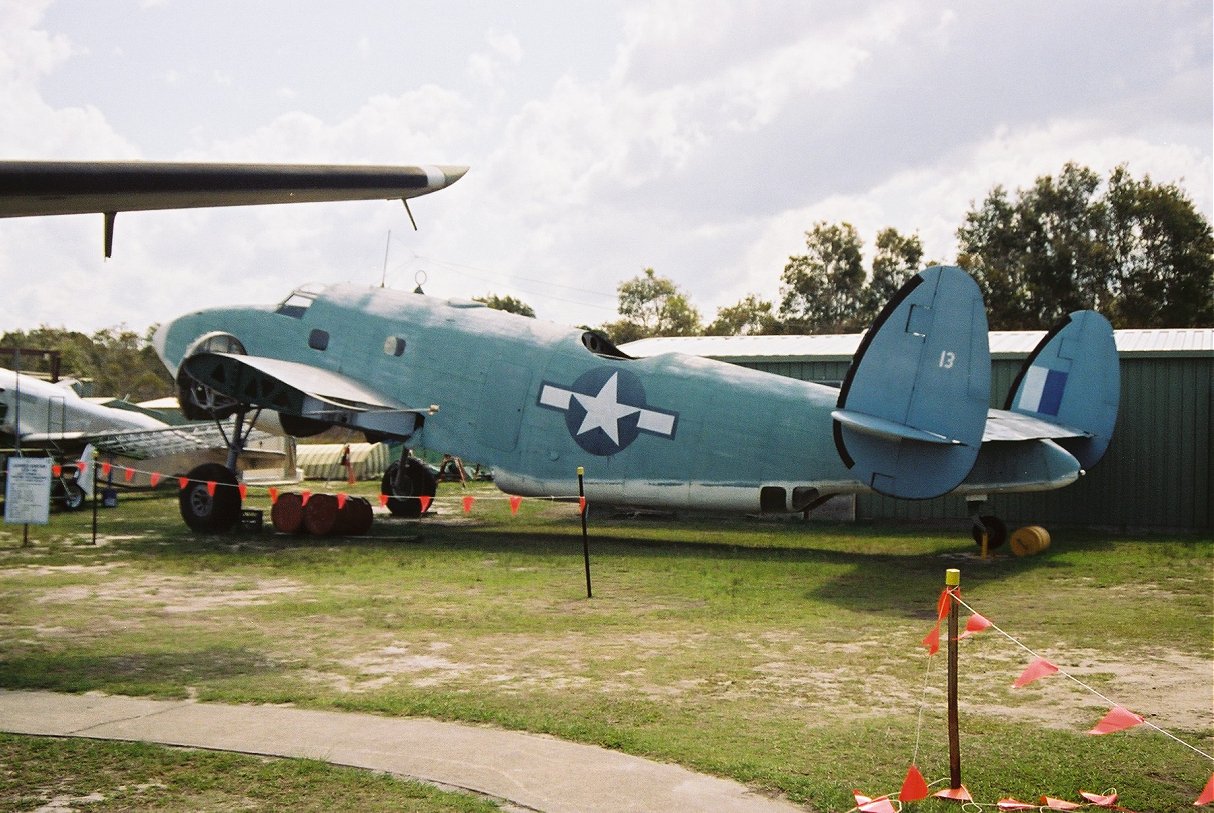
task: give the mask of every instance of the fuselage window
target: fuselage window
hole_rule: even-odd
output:
[[[326,350],[329,342],[329,336],[328,332],[318,329],[313,329],[309,335],[308,343],[310,348],[320,351]]]
[[[402,356],[406,347],[406,343],[405,339],[397,336],[389,336],[385,341],[383,350],[385,354],[397,357]]]
[[[190,354],[201,352],[222,353],[241,355],[246,355],[246,349],[235,336],[225,333],[216,333],[203,338],[190,352]]]

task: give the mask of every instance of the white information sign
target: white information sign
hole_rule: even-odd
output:
[[[11,524],[49,524],[50,489],[52,466],[51,458],[24,458],[10,457],[8,461],[5,497],[5,522]]]

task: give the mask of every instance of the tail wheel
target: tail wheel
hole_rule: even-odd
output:
[[[984,515],[975,518],[972,530],[972,537],[976,543],[981,544],[981,535],[984,529],[987,534],[987,547],[992,550],[1001,547],[1007,540],[1008,535],[1005,523],[995,515]]]
[[[64,507],[68,510],[72,511],[80,509],[85,503],[85,494],[81,487],[74,483],[64,483],[63,489],[64,493],[62,499]]]
[[[416,518],[421,516],[422,510],[420,496],[434,497],[437,489],[437,479],[423,462],[415,458],[409,457],[404,461],[405,469],[403,483],[397,483],[400,462],[392,463],[386,470],[381,481],[381,494],[388,495],[387,506],[392,515],[407,518]]]
[[[241,514],[241,500],[236,477],[227,467],[217,463],[208,463],[196,467],[187,474],[188,482],[179,494],[179,505],[182,518],[192,530],[203,533],[222,533],[227,531],[239,521]]]

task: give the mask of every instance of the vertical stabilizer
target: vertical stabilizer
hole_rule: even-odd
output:
[[[1077,311],[1067,316],[1048,332],[1024,364],[1011,388],[1005,409],[1074,430],[1083,437],[1058,438],[1057,442],[1073,455],[1085,470],[1099,461],[1107,448],[1116,423],[1120,393],[1119,362],[1112,326],[1104,317],[1093,311]]]
[[[973,279],[958,267],[931,267],[912,278],[888,303],[866,335],[850,367],[833,414],[836,449],[855,477],[881,494],[902,498],[925,499],[949,492],[965,478],[974,464],[983,436],[990,393],[990,359],[986,318],[981,293]]]

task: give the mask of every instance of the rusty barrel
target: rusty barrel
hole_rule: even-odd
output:
[[[324,493],[312,494],[303,508],[303,524],[308,533],[319,536],[325,536],[333,533],[337,530],[338,507],[338,501],[335,495]]]
[[[291,492],[280,493],[271,508],[271,521],[275,530],[282,533],[293,534],[300,533],[303,527],[303,502],[302,497],[299,493]]]
[[[373,521],[373,511],[368,499],[360,497],[348,497],[338,512],[337,525],[337,533],[346,536],[358,536],[366,534],[371,528]]]

